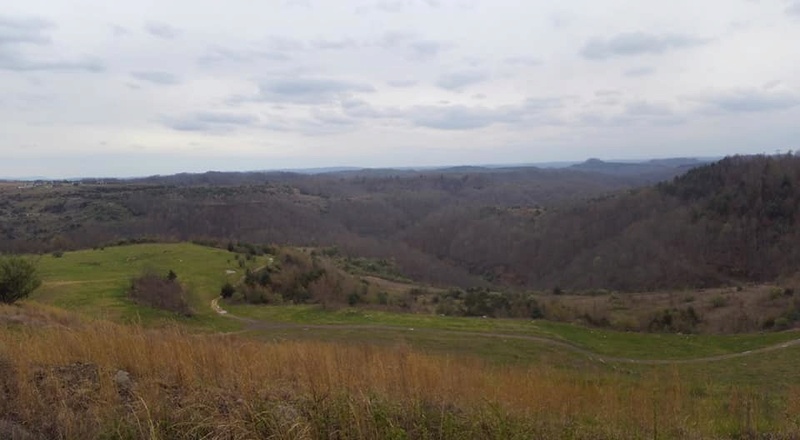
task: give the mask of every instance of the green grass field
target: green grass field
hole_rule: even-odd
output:
[[[798,332],[786,332],[733,335],[693,335],[628,333],[587,328],[583,326],[537,320],[468,318],[396,313],[364,309],[327,310],[318,306],[261,306],[224,304],[231,314],[267,323],[299,324],[298,328],[274,326],[250,331],[255,337],[269,339],[318,339],[370,343],[396,343],[402,341],[427,350],[476,354],[493,360],[517,362],[538,361],[543,357],[573,359],[577,353],[561,354],[566,349],[518,337],[536,337],[559,341],[600,356],[649,360],[690,359],[744,352],[799,338]],[[225,281],[236,282],[243,274],[233,253],[224,250],[185,243],[175,244],[144,244],[69,252],[59,258],[49,255],[38,257],[38,267],[44,283],[32,296],[32,300],[76,311],[89,316],[126,322],[139,321],[146,324],[175,323],[216,331],[245,330],[245,324],[216,314],[210,307],[210,301],[218,296],[219,288]],[[174,270],[188,291],[191,305],[197,314],[191,318],[181,318],[167,312],[138,305],[125,296],[131,278],[146,269],[162,273]],[[250,268],[266,264],[266,256],[247,261]],[[303,329],[302,325],[330,325],[323,329]],[[587,358],[586,354],[578,353],[578,357]]]
[[[792,331],[786,332],[731,335],[703,335],[647,334],[594,329],[576,325],[539,320],[491,319],[393,313],[372,310],[354,309],[326,310],[318,306],[286,306],[270,307],[243,305],[225,305],[226,309],[234,314],[264,321],[324,325],[353,325],[398,327],[398,331],[410,329],[428,329],[482,333],[537,336],[565,342],[598,354],[611,357],[623,357],[639,359],[688,359],[736,353],[773,345],[800,338],[800,333]]]
[[[209,327],[218,330],[232,330],[241,327],[237,322],[218,317],[209,307],[210,301],[217,296],[221,285],[226,281],[236,282],[245,270],[239,267],[233,253],[224,250],[185,243],[175,244],[145,244],[111,247],[103,249],[68,252],[59,258],[49,255],[38,257],[37,266],[44,284],[31,296],[32,300],[80,312],[93,317],[125,321],[140,320],[145,323],[164,322],[178,322]],[[190,304],[195,312],[194,318],[180,318],[168,312],[138,305],[126,297],[126,291],[130,284],[130,280],[145,270],[152,270],[166,275],[170,269],[175,271],[180,281],[187,290]],[[257,267],[266,261],[263,256],[247,262],[249,267]],[[226,271],[236,271],[228,275]]]

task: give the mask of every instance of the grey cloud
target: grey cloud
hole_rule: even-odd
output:
[[[800,1],[794,1],[793,3],[788,6],[787,7],[785,11],[788,14],[794,16],[800,17]]]
[[[442,76],[436,83],[437,86],[446,90],[457,91],[461,90],[470,85],[471,85],[486,81],[490,77],[485,72],[477,71],[464,71],[460,72],[455,72]]]
[[[403,11],[406,7],[412,3],[412,2],[404,0],[380,0],[375,3],[375,9],[385,12],[391,12],[389,13],[399,12]]]
[[[259,84],[259,93],[257,100],[273,102],[286,102],[300,104],[315,104],[333,101],[352,94],[373,92],[375,88],[368,84],[332,79],[307,78],[266,79]]]
[[[674,114],[672,107],[665,103],[661,103],[645,101],[637,101],[629,103],[626,107],[626,113],[631,116],[670,116]]]
[[[298,133],[308,136],[316,136],[334,134],[350,131],[358,126],[358,121],[339,112],[327,110],[312,109],[307,117],[289,117],[279,114],[274,114],[266,116],[264,122],[260,124],[260,128],[282,132],[291,132]]]
[[[518,108],[510,107],[504,107],[497,109],[482,107],[470,107],[457,105],[455,106],[422,106],[414,107],[410,119],[415,125],[423,127],[444,130],[467,130],[483,128],[494,124],[516,122],[520,120],[522,114]]]
[[[419,4],[425,5],[432,8],[437,8],[441,6],[441,0],[378,0],[374,2],[375,3],[359,6],[356,10],[357,13],[366,13],[372,11],[377,11],[387,13],[399,13],[404,12],[409,8]]]
[[[631,68],[624,71],[623,74],[628,77],[640,77],[652,75],[656,72],[655,68],[647,66],[641,67]]]
[[[398,50],[402,51],[413,59],[422,60],[429,59],[453,47],[453,44],[446,42],[425,39],[419,38],[415,33],[396,31],[388,31],[378,40],[377,45],[385,49]]]
[[[418,80],[389,80],[391,81],[387,81],[387,84],[392,87],[401,88],[405,88],[414,86],[418,84]]]
[[[179,36],[181,32],[177,28],[165,23],[157,22],[148,22],[145,26],[145,30],[152,35],[159,38],[166,39],[173,39]]]
[[[621,96],[622,92],[615,90],[598,90],[594,92],[595,96],[602,97],[617,96]]]
[[[7,70],[20,72],[33,71],[77,71],[100,72],[104,70],[104,66],[102,62],[96,59],[90,58],[75,60],[38,60],[26,58],[14,53],[6,52],[0,52],[0,70]]]
[[[131,74],[134,78],[151,83],[161,85],[174,85],[180,83],[180,79],[176,76],[170,73],[161,71],[140,71],[136,72],[132,72]]]
[[[602,60],[618,56],[632,56],[648,54],[661,54],[671,50],[691,47],[704,44],[706,40],[684,35],[674,34],[667,34],[659,35],[640,32],[622,33],[607,39],[595,38],[588,41],[580,52],[583,57],[592,60]]]
[[[782,110],[798,106],[800,105],[800,98],[797,94],[785,91],[762,90],[756,89],[741,89],[715,93],[694,99],[728,112],[760,112],[767,111]]]
[[[503,60],[505,64],[513,66],[537,66],[542,64],[541,60],[535,57],[527,56],[516,56],[512,57],[508,57]]]
[[[563,105],[563,100],[556,98],[546,98],[542,99],[529,99],[518,105],[508,105],[496,107],[454,105],[416,106],[405,108],[376,108],[361,100],[344,101],[342,108],[346,115],[357,118],[396,119],[407,121],[415,126],[442,130],[470,130],[482,128],[497,124],[507,123],[536,122],[541,123],[552,120],[549,115],[549,111]]]
[[[449,47],[449,44],[444,43],[431,40],[419,40],[410,43],[408,47],[412,51],[412,55],[418,58],[430,58],[435,56]]]
[[[352,126],[356,124],[356,121],[353,119],[336,112],[328,112],[317,109],[312,110],[312,115],[315,120],[325,124],[329,124],[337,126]]]
[[[122,37],[131,34],[130,30],[122,26],[114,24],[110,25],[110,27],[112,34],[116,37]]]
[[[266,44],[269,48],[274,51],[285,52],[300,51],[304,50],[306,46],[304,42],[298,39],[280,36],[272,36],[267,40]]]
[[[17,44],[24,43],[41,45],[50,43],[51,39],[44,31],[54,27],[53,23],[39,18],[15,18],[4,16],[0,16],[0,46],[12,44]]]
[[[0,70],[5,70],[21,72],[34,71],[85,71],[98,72],[103,70],[104,66],[99,60],[87,57],[80,59],[37,59],[26,56],[21,50],[26,45],[34,45],[41,46],[51,44],[51,37],[47,34],[48,30],[55,27],[53,23],[39,18],[15,18],[0,16]]]
[[[381,37],[378,43],[381,47],[388,48],[393,48],[398,46],[409,42],[415,39],[415,35],[409,32],[395,31],[388,31]]]
[[[259,118],[251,114],[237,113],[202,112],[176,118],[170,117],[162,117],[161,122],[168,127],[174,130],[181,131],[219,133],[231,132],[237,128],[254,126],[258,124]]]
[[[278,51],[242,50],[233,49],[222,47],[212,47],[207,49],[205,54],[198,58],[198,63],[206,65],[220,64],[228,62],[237,63],[247,63],[259,60],[284,61],[291,60],[290,56],[283,52]]]
[[[322,40],[317,40],[311,43],[312,47],[316,49],[325,50],[337,50],[354,48],[359,45],[352,39],[331,40],[320,39]]]
[[[289,7],[296,7],[311,8],[311,4],[310,0],[285,0],[284,2],[284,6]]]

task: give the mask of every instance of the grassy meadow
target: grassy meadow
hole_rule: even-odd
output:
[[[155,322],[169,322],[178,318],[171,313],[135,304],[126,294],[132,279],[148,269],[165,275],[172,269],[187,291],[190,304],[196,314],[194,318],[184,320],[186,324],[196,324],[218,329],[237,328],[232,321],[220,318],[209,307],[210,301],[219,295],[219,289],[225,281],[235,282],[244,274],[244,268],[240,267],[233,253],[224,250],[187,243],[171,244],[143,244],[107,247],[102,249],[68,252],[57,258],[46,254],[36,258],[43,285],[30,297],[34,301],[76,311],[94,317],[113,320]],[[263,256],[246,261],[246,267],[254,268],[267,262]]]
[[[232,252],[189,244],[143,244],[36,257],[44,285],[20,305],[0,306],[0,439],[4,420],[43,438],[215,439],[286,438],[389,439],[534,438],[797,438],[800,434],[800,346],[788,343],[800,336],[794,331],[732,335],[643,334],[591,329],[576,325],[543,321],[447,317],[396,313],[367,309],[221,304],[232,314],[248,322],[218,315],[209,308],[222,283],[239,279],[243,272]],[[173,269],[187,290],[195,315],[188,318],[138,305],[125,296],[131,278],[148,268],[163,274]],[[752,354],[728,359],[697,359],[748,352]],[[251,268],[264,265],[266,256],[246,261]],[[787,343],[787,347],[765,352],[757,350]]]

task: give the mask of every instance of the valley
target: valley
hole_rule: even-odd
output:
[[[795,329],[800,313],[793,253],[774,254],[792,239],[797,207],[792,181],[775,197],[769,178],[799,172],[793,158],[755,158],[707,165],[657,185],[568,194],[541,204],[518,204],[542,182],[527,175],[514,193],[493,187],[517,171],[480,171],[448,182],[488,179],[481,185],[436,192],[439,204],[391,218],[372,204],[403,207],[422,196],[416,186],[433,184],[439,177],[281,177],[306,183],[213,184],[133,182],[31,189],[4,187],[3,216],[18,219],[4,224],[7,249],[23,247],[43,283],[27,299],[0,307],[0,428],[42,437],[189,438],[319,438],[519,438],[565,436],[575,438],[792,438],[798,434],[800,333]],[[563,267],[567,275],[589,254],[595,271],[572,283],[531,282],[523,269],[545,274],[533,256],[557,242],[537,241],[544,230],[563,246],[552,254],[553,263],[573,255]],[[757,272],[756,253],[740,259],[716,243],[717,223],[730,210],[742,221],[721,223],[729,238],[744,234],[736,246],[747,246],[750,227],[760,232],[757,250],[777,265],[772,272]],[[761,201],[751,198],[752,211],[725,193],[728,184],[749,198],[749,180],[720,185],[703,183],[732,165],[758,171]],[[690,248],[705,240],[713,246],[685,258],[709,258],[704,271],[671,253],[672,267],[657,258],[643,265],[642,255]],[[668,218],[678,237],[703,230],[713,235],[682,243],[661,240],[661,219]],[[286,233],[287,240],[251,241],[234,238],[240,225],[243,231]],[[321,222],[315,238],[287,238],[310,221]],[[708,265],[719,254],[749,270]],[[330,183],[322,194],[312,195],[307,186],[315,179]],[[696,224],[673,216],[703,207]],[[608,282],[619,276],[608,264],[630,274],[629,283]],[[447,253],[434,250],[437,240],[452,240]],[[522,246],[531,250],[528,258],[509,260]],[[133,200],[149,205],[140,215],[132,214]],[[356,216],[367,211],[382,215],[381,221]],[[472,250],[468,261],[460,257],[459,245]],[[208,216],[217,206],[227,208],[226,215]],[[55,401],[63,402],[55,418],[49,415]],[[413,192],[395,189],[414,182]],[[582,180],[610,177],[580,174]],[[80,226],[64,228],[67,217]],[[607,245],[615,252],[598,254]]]

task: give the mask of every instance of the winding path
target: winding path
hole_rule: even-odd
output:
[[[211,308],[219,315],[248,324],[247,331],[266,330],[299,329],[332,330],[381,330],[469,336],[489,338],[524,340],[566,349],[585,356],[592,360],[604,363],[621,363],[645,365],[664,365],[702,363],[728,360],[769,353],[795,346],[800,345],[800,338],[765,347],[742,352],[687,359],[642,359],[608,356],[562,341],[545,337],[503,333],[462,331],[424,328],[418,329],[384,325],[315,324],[278,323],[264,321],[232,315],[218,304],[221,298],[216,298],[211,303]]]

